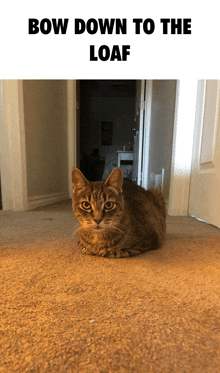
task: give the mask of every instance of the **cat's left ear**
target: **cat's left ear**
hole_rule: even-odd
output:
[[[122,192],[123,180],[123,175],[122,171],[120,167],[118,167],[113,170],[108,178],[105,182],[105,185],[114,187],[115,188],[120,190],[120,192]]]
[[[84,176],[81,171],[77,168],[73,168],[72,170],[71,177],[73,189],[73,192],[77,191],[75,190],[80,190],[85,188],[89,183],[89,182]]]

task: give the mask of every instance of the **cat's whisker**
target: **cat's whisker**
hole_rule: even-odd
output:
[[[112,226],[108,228],[111,230],[117,232],[117,231],[123,234],[124,236],[124,231],[117,226],[113,225]]]
[[[117,224],[113,223],[113,226],[119,228],[120,229],[121,227],[124,231],[124,225],[122,223],[118,223],[117,221]]]

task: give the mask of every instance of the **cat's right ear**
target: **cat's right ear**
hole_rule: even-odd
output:
[[[81,171],[77,168],[73,168],[72,170],[71,177],[73,189],[74,194],[76,191],[76,190],[80,191],[80,190],[85,188],[89,183],[89,182],[84,176]]]
[[[123,180],[123,174],[121,168],[117,167],[112,171],[110,175],[105,182],[105,185],[113,187],[120,190],[120,192],[122,192]]]

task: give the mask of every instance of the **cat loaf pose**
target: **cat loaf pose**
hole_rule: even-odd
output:
[[[160,247],[164,242],[166,231],[166,217],[165,206],[162,194],[159,190],[150,189],[147,191],[141,187],[131,183],[123,185],[123,177],[122,170],[118,167],[113,170],[106,181],[101,181],[91,182],[86,179],[79,169],[73,167],[72,174],[73,195],[72,204],[72,209],[80,225],[78,233],[79,237],[79,244],[84,254],[98,255],[104,257],[115,258],[133,256]]]

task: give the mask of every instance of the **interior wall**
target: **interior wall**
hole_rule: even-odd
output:
[[[68,165],[67,142],[67,81],[59,80],[23,80],[24,100],[24,109],[25,129],[26,151],[27,175],[27,182],[28,198],[32,198],[36,196],[43,196],[68,193]]]
[[[1,106],[0,125],[0,157],[1,179],[2,202],[3,210],[8,211],[6,210],[16,211],[27,210],[27,196],[26,173],[26,162],[25,147],[24,124],[23,101],[23,85],[21,80],[2,80],[0,83],[1,88],[0,91]]]
[[[153,181],[150,177],[150,173],[160,174],[163,167],[165,171],[164,178],[164,186],[163,191],[165,199],[169,198],[170,175],[171,169],[172,145],[175,108],[176,88],[176,80],[153,80],[152,96],[151,119],[150,139],[149,158],[149,186],[150,188]]]

